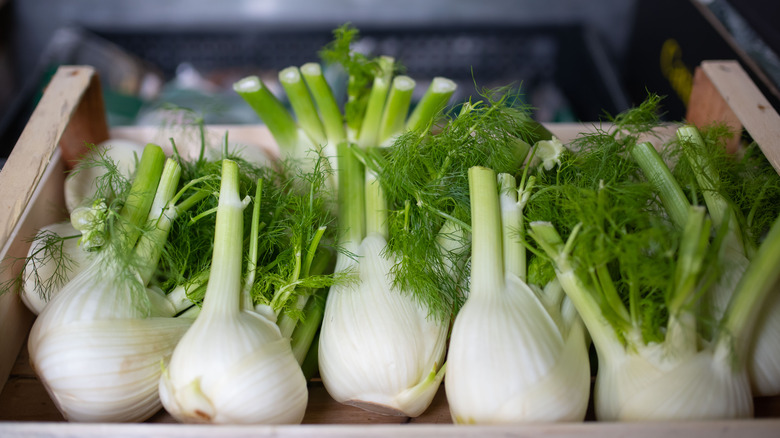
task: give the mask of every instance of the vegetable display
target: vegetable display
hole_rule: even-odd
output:
[[[232,89],[254,110],[276,142],[277,154],[242,153],[224,136],[221,146],[208,145],[200,118],[198,149],[148,144],[143,147],[117,139],[92,147],[67,178],[63,193],[69,220],[42,227],[34,238],[19,277],[2,286],[2,292],[17,289],[36,318],[27,343],[32,368],[62,415],[71,422],[144,422],[163,409],[178,422],[225,424],[299,424],[304,422],[312,379],[318,379],[334,401],[385,415],[419,417],[442,393],[454,424],[510,424],[584,421],[590,404],[598,421],[711,420],[754,416],[754,397],[780,395],[780,269],[780,178],[754,143],[728,155],[720,142],[730,134],[723,126],[676,125],[676,138],[650,143],[660,125],[660,97],[654,95],[564,144],[535,119],[518,88],[481,89],[477,101],[451,102],[457,85],[445,77],[434,77],[424,91],[396,58],[358,53],[354,48],[357,30],[347,25],[335,29],[334,40],[321,51],[321,61],[281,69],[277,95],[256,75],[237,80]],[[326,79],[326,69],[338,69],[347,83],[342,97]]]

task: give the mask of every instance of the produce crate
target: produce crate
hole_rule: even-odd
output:
[[[173,424],[173,419],[163,411],[143,424],[99,424],[65,423],[28,364],[25,340],[34,318],[15,294],[4,294],[0,301],[0,437],[64,436],[167,437],[252,436],[296,437],[303,436],[355,436],[388,437],[403,434],[407,436],[570,436],[699,436],[703,437],[750,436],[776,437],[780,431],[780,397],[756,398],[755,419],[731,421],[609,423],[589,421],[563,424],[532,424],[520,426],[452,426],[443,387],[424,415],[416,418],[383,416],[340,404],[331,399],[319,381],[311,382],[308,408],[302,425],[276,426],[217,426]],[[85,150],[85,143],[96,143],[111,137],[166,144],[170,133],[155,127],[129,127],[108,129],[98,77],[92,67],[66,66],[60,68],[51,81],[0,175],[0,257],[25,257],[29,244],[28,239],[39,227],[64,218],[64,202],[61,188],[69,162]],[[742,129],[761,145],[766,155],[780,173],[780,118],[737,63],[732,61],[707,61],[697,70],[688,119],[700,124],[721,120]],[[274,144],[266,129],[259,126],[208,126],[207,135],[221,137],[227,129],[233,141],[274,153]],[[592,124],[550,124],[549,129],[565,141],[582,131],[594,128]],[[660,139],[672,135],[674,126],[659,132]],[[0,282],[15,274],[12,270],[1,273]]]

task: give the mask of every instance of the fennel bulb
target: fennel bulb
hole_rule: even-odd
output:
[[[36,315],[41,312],[51,297],[58,292],[60,288],[79,272],[88,261],[88,252],[81,248],[76,237],[81,234],[67,221],[52,224],[42,227],[39,231],[28,252],[27,261],[25,265],[24,279],[21,298],[25,305]],[[46,241],[49,236],[59,240],[50,250]]]
[[[582,317],[594,342],[599,360],[599,366],[594,393],[596,419],[607,421],[666,420],[694,420],[752,417],[752,400],[746,368],[744,348],[735,348],[735,339],[745,337],[735,326],[732,332],[726,326],[714,343],[698,346],[695,319],[683,306],[670,306],[670,315],[664,340],[647,342],[643,337],[640,327],[629,325],[616,329],[605,315],[613,310],[606,310],[602,297],[605,278],[599,279],[603,284],[594,283],[577,273],[583,271],[573,266],[581,260],[570,255],[571,241],[564,245],[550,223],[532,222],[532,237],[553,257],[557,278]],[[708,227],[699,225],[701,230],[687,233],[694,239],[700,239],[702,230]]]
[[[212,262],[203,307],[195,321],[178,344],[158,383],[160,397],[166,410],[178,421],[196,423],[300,423],[305,412],[308,394],[305,378],[292,352],[289,340],[283,337],[277,325],[265,316],[256,312],[251,305],[242,307],[243,217],[244,205],[238,193],[238,168],[235,162],[223,159],[223,166]]]
[[[345,233],[340,244],[347,252],[337,254],[335,272],[356,274],[355,280],[333,284],[328,294],[320,335],[318,353],[320,374],[326,390],[337,401],[380,413],[393,415],[418,416],[429,406],[441,383],[448,325],[445,320],[430,318],[428,310],[407,292],[394,287],[391,271],[396,262],[384,253],[387,244],[385,222],[381,217],[384,210],[381,189],[373,173],[367,181],[364,167],[347,145],[339,145],[339,185],[340,225]]]
[[[590,377],[586,336],[582,323],[576,317],[568,327],[558,327],[541,304],[536,292],[515,276],[506,275],[504,289],[495,289],[493,293],[471,294],[456,317],[447,357],[447,371],[444,382],[451,415],[455,424],[513,424],[533,422],[583,421],[590,396]]]
[[[717,323],[723,316],[768,227],[767,221],[777,215],[776,201],[779,192],[780,178],[756,145],[749,146],[738,158],[726,153],[715,137],[721,132],[715,127],[703,133],[693,126],[682,126],[677,130],[678,144],[684,160],[675,167],[674,174],[667,168],[654,148],[647,143],[636,144],[630,152],[659,193],[664,206],[675,224],[682,229],[687,219],[687,209],[690,204],[680,185],[698,187],[715,229],[721,242],[712,266],[718,277],[707,290],[699,304],[703,319]],[[780,394],[780,360],[775,352],[780,348],[780,301],[775,293],[766,303],[756,324],[748,358],[748,371],[754,396],[768,396]],[[708,327],[703,332],[707,338],[718,329]],[[689,181],[681,184],[677,181]]]
[[[682,356],[671,351],[666,345],[660,344],[638,345],[636,352],[619,349],[599,350],[599,372],[596,380],[594,398],[597,419],[607,421],[694,420],[738,418],[750,418],[753,413],[753,402],[747,374],[743,367],[734,367],[734,355],[725,347],[706,348],[692,354]]]
[[[703,133],[693,126],[681,126],[676,133],[682,150],[690,165],[716,229],[724,229],[725,235],[718,256],[718,264],[722,271],[718,279],[709,292],[709,310],[713,319],[719,320],[727,310],[729,302],[755,253],[761,237],[766,230],[754,225],[763,221],[756,217],[763,215],[774,217],[778,210],[776,206],[767,212],[761,204],[776,205],[776,200],[771,193],[777,193],[780,182],[776,171],[761,153],[755,154],[746,149],[739,160],[719,151],[721,145],[713,141],[712,135],[720,132],[716,129]],[[780,299],[776,293],[766,302],[757,321],[748,362],[748,370],[754,396],[771,396],[780,394],[780,359],[776,353],[780,348]],[[740,167],[746,167],[747,171],[740,171]]]
[[[750,361],[748,367],[752,390],[755,396],[774,396],[780,394],[780,345],[780,293],[775,292],[770,298],[761,315],[756,328],[758,334],[753,341],[750,351]]]
[[[557,280],[553,279],[544,289],[526,284],[524,247],[510,235],[520,224],[521,212],[513,177],[501,174],[503,190],[499,200],[495,172],[490,169],[474,167],[470,170],[472,218],[472,250],[469,298],[455,317],[449,346],[445,387],[452,418],[456,424],[511,424],[546,421],[583,421],[590,396],[590,372],[587,342],[582,322],[565,300]]]
[[[444,323],[428,318],[427,311],[408,294],[394,288],[390,274],[393,262],[382,254],[387,242],[382,235],[375,233],[365,237],[355,251],[358,260],[340,254],[337,260],[337,273],[354,268],[359,274],[355,282],[339,283],[331,287],[326,304],[319,344],[319,358],[320,374],[326,390],[338,402],[389,415],[419,416],[429,405],[438,388],[443,376],[439,371],[444,359],[448,326]]]
[[[89,153],[66,179],[64,185],[65,204],[68,212],[72,212],[78,207],[85,203],[89,203],[97,191],[98,180],[108,172],[104,166],[95,166],[90,162],[94,159],[105,159],[111,162],[125,179],[130,179],[135,171],[136,165],[144,150],[143,146],[133,141],[121,139],[109,139],[99,144],[93,149]]]
[[[29,335],[28,344],[31,365],[60,411],[69,421],[114,422],[144,421],[161,408],[156,386],[161,372],[160,365],[166,361],[191,321],[183,318],[149,317],[157,312],[149,298],[146,286],[140,275],[138,265],[149,260],[149,253],[135,249],[140,228],[147,219],[156,191],[164,193],[179,183],[178,164],[170,160],[163,166],[166,157],[158,146],[148,144],[141,158],[136,177],[106,245],[92,257],[87,265],[54,295],[35,321]]]
[[[545,254],[555,267],[556,277],[581,317],[596,348],[599,366],[595,384],[594,400],[596,419],[609,421],[676,420],[706,420],[750,417],[753,413],[753,402],[748,375],[749,353],[761,310],[768,305],[780,274],[776,268],[780,253],[780,220],[776,219],[765,239],[734,286],[727,304],[720,313],[705,313],[701,297],[710,298],[712,284],[720,280],[712,268],[722,262],[722,251],[729,249],[728,219],[713,227],[720,217],[712,207],[692,206],[666,167],[651,145],[635,143],[636,127],[629,122],[647,120],[647,105],[616,118],[616,133],[588,137],[573,160],[540,184],[539,196],[525,207],[532,208],[529,234],[541,254]]]

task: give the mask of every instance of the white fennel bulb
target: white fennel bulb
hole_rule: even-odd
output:
[[[78,273],[87,262],[88,252],[79,246],[78,237],[81,233],[75,229],[70,222],[66,221],[52,224],[42,227],[37,234],[28,252],[25,268],[21,299],[31,312],[37,315],[41,312],[51,297],[58,292],[60,288]],[[52,237],[57,240],[49,248],[48,237]]]
[[[590,373],[587,342],[582,322],[565,300],[559,284],[554,279],[543,289],[526,284],[525,251],[515,236],[521,221],[521,206],[518,201],[514,178],[505,174],[500,175],[503,190],[499,201],[495,172],[486,168],[473,168],[469,171],[472,212],[472,251],[469,296],[456,316],[449,345],[445,388],[452,418],[456,424],[514,424],[530,422],[579,421],[584,419],[590,394]]]
[[[769,297],[756,322],[754,338],[750,340],[751,347],[748,357],[748,374],[754,396],[773,396],[780,395],[780,355],[776,352],[780,351],[780,294],[775,293]],[[754,248],[747,250],[747,246],[739,237],[739,231],[734,231],[737,227],[730,227],[722,245],[719,263],[723,266],[721,275],[710,291],[710,301],[707,308],[715,320],[722,318],[728,307],[729,301],[737,288],[739,282],[750,264],[750,259],[746,256],[747,252],[755,252]]]
[[[448,325],[428,317],[426,310],[408,294],[393,288],[390,270],[394,263],[382,254],[387,242],[380,234],[371,234],[365,237],[355,252],[359,261],[340,255],[336,269],[341,272],[351,268],[357,269],[358,280],[332,286],[327,299],[320,337],[319,352],[320,375],[329,394],[339,402],[390,415],[419,416],[429,405],[438,388],[443,376],[438,372],[444,358]]]
[[[755,396],[773,396],[780,395],[780,346],[780,294],[776,291],[770,298],[757,323],[756,329],[757,333],[752,343],[748,368],[752,389]]]
[[[191,327],[176,347],[170,362],[158,382],[160,396],[164,407],[178,421],[193,423],[257,423],[272,424],[301,423],[309,399],[306,381],[292,351],[289,339],[283,337],[277,325],[248,306],[242,309],[243,213],[244,205],[238,193],[238,168],[235,162],[223,160],[222,178],[217,214],[213,258],[202,310]]]
[[[109,243],[92,258],[85,268],[70,280],[49,302],[34,322],[28,342],[31,365],[65,418],[71,421],[112,422],[144,421],[161,408],[156,389],[163,364],[192,320],[178,318],[151,317],[156,311],[149,299],[146,286],[138,273],[137,260],[148,260],[149,253],[135,249],[138,226],[146,220],[157,188],[159,193],[167,193],[178,184],[179,166],[170,160],[163,166],[165,156],[159,147],[150,145],[144,151],[138,173],[119,215],[123,220],[113,230]]]
[[[598,419],[604,421],[697,420],[739,418],[750,418],[753,413],[752,396],[746,371],[733,369],[733,356],[723,348],[717,349],[708,348],[684,357],[669,356],[658,344],[643,347],[639,352],[614,351],[608,360],[600,360],[595,389],[595,408]],[[599,357],[605,357],[606,353],[602,353]]]
[[[335,270],[337,275],[350,274],[355,276],[354,281],[339,282],[331,286],[327,299],[320,334],[318,356],[320,375],[327,391],[336,401],[387,415],[418,416],[427,408],[441,385],[444,373],[444,361],[448,323],[444,320],[430,316],[427,308],[406,291],[395,288],[391,271],[396,262],[387,255],[387,225],[383,216],[386,211],[384,196],[375,174],[366,170],[347,144],[340,144],[339,149],[339,225],[344,231],[340,244],[346,251],[338,253]]]
[[[583,421],[590,394],[590,378],[587,343],[582,323],[578,319],[569,327],[558,327],[547,313],[533,290],[515,276],[507,276],[505,288],[494,293],[472,293],[456,317],[448,353],[445,386],[451,414],[456,424],[513,424],[530,422]]]
[[[575,246],[570,242],[564,243],[550,223],[532,222],[533,237],[554,259],[558,279],[584,321],[593,340],[599,358],[599,368],[595,386],[594,401],[596,418],[603,421],[690,420],[707,420],[752,417],[753,401],[748,374],[749,352],[758,314],[777,281],[776,262],[780,254],[780,220],[775,224],[742,278],[711,340],[701,338],[697,330],[696,306],[690,304],[707,246],[710,229],[702,208],[692,208],[682,235],[676,269],[674,290],[670,293],[667,306],[669,313],[662,340],[646,342],[639,325],[623,324],[620,331],[608,319],[628,312],[619,305],[605,311],[607,295],[595,284],[580,276],[572,265],[580,259],[568,252]]]
[[[143,153],[144,147],[133,141],[122,139],[109,139],[95,146],[83,160],[65,180],[64,187],[65,204],[68,212],[72,212],[78,207],[90,201],[97,191],[97,180],[106,174],[108,170],[103,166],[89,164],[94,160],[101,156],[112,162],[123,177],[129,180],[134,173],[137,163]]]
[[[756,244],[748,237],[751,233],[749,225],[754,211],[740,211],[735,207],[741,204],[739,197],[753,198],[750,188],[740,186],[735,179],[721,176],[729,172],[727,167],[736,160],[721,161],[722,156],[710,148],[721,146],[706,140],[695,126],[681,126],[677,131],[677,137],[685,156],[692,168],[714,226],[723,235],[716,263],[720,268],[719,278],[707,293],[709,317],[712,321],[719,321],[727,311],[739,283],[755,256],[757,249]],[[775,290],[761,309],[754,328],[747,360],[748,373],[754,396],[774,396],[780,394],[780,358],[777,353],[780,348],[780,295]],[[758,181],[766,181],[759,173],[747,177]],[[750,202],[759,204],[768,202],[759,196]],[[760,182],[762,194],[767,184],[775,183]],[[750,163],[751,172],[756,172],[755,163]],[[741,187],[737,193],[728,188]],[[770,170],[773,177],[777,177],[775,170]]]
[[[176,318],[161,318],[82,321],[75,321],[51,331],[34,348],[34,368],[54,402],[67,420],[83,422],[136,422],[146,420],[160,410],[161,406],[156,386],[160,376],[160,364],[168,360],[173,349],[189,324],[187,320]]]
[[[747,358],[748,375],[754,396],[771,396],[780,395],[780,355],[776,352],[780,351],[780,294],[775,293],[768,298],[757,319],[754,336],[750,341],[751,348]],[[729,301],[737,288],[739,282],[750,264],[750,260],[745,255],[745,251],[741,244],[733,242],[734,236],[730,234],[721,250],[722,257],[723,271],[719,280],[713,287],[711,291],[711,301],[709,309],[716,320],[722,318],[728,307]]]

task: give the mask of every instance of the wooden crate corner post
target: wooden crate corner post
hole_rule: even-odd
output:
[[[703,61],[696,69],[686,118],[688,122],[701,127],[717,122],[724,123],[738,134],[744,129],[751,135],[774,168],[780,173],[780,116],[737,61],[729,60]],[[740,136],[736,135],[726,147],[731,152],[735,151],[740,141]]]
[[[108,129],[99,78],[94,68],[86,66],[61,66],[49,83],[0,173],[0,264],[0,282],[6,282],[16,277],[22,269],[21,263],[12,262],[25,257],[30,245],[29,236],[19,229],[45,173],[50,166],[71,162],[86,150],[86,144],[102,142],[108,138]],[[32,322],[32,316],[22,303],[15,291],[10,291],[0,296],[0,391],[4,385]],[[45,226],[45,218],[37,218],[24,226]],[[63,162],[51,162],[59,145]]]

